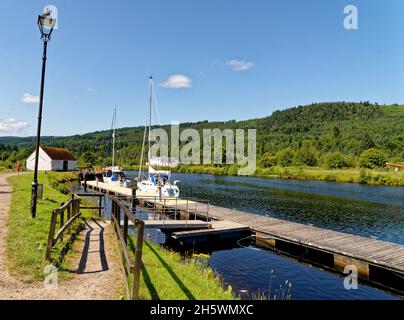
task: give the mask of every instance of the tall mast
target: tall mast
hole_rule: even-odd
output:
[[[145,125],[144,135],[143,139],[142,146],[141,154],[139,171],[138,175],[138,179],[140,180],[143,161],[143,157],[145,144],[146,138],[147,130],[149,130],[149,151],[148,155],[150,155],[150,141],[151,121],[151,117],[152,97],[152,76],[150,76],[149,79],[149,93],[148,114]],[[150,177],[150,172],[148,175],[149,179]]]
[[[149,148],[148,149],[148,164],[149,162],[148,168],[149,166],[148,174],[148,178],[150,178],[150,158],[151,140],[151,131],[152,113],[152,102],[153,84],[153,79],[151,75],[149,78],[149,125],[148,144]]]
[[[113,131],[112,136],[113,140],[112,153],[112,168],[114,167],[115,161],[115,139],[116,123],[116,107],[114,108],[113,121]]]

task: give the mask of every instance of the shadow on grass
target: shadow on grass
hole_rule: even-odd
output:
[[[45,198],[41,201],[46,202],[44,201],[48,202],[53,203],[57,203],[59,202],[53,199],[47,198]]]
[[[172,269],[156,251],[150,244],[145,241],[143,244],[148,246],[148,247],[158,259],[162,265],[168,272],[173,279],[179,287],[182,290],[189,300],[197,300],[190,291]],[[145,265],[142,263],[141,269],[143,278],[146,285],[148,289],[150,294],[154,300],[159,300],[160,298],[147,270]],[[135,253],[135,246],[132,238],[128,236],[128,244],[131,250]]]
[[[160,298],[155,287],[152,282],[150,278],[150,276],[144,263],[142,263],[141,268],[142,276],[145,283],[153,300],[160,300]]]
[[[160,262],[170,275],[187,297],[190,300],[194,300],[196,299],[193,295],[181,280],[175,273],[172,269],[157,252],[151,245],[146,242],[144,242],[159,260]]]

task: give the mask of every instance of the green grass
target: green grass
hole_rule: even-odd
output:
[[[6,248],[7,262],[11,273],[26,282],[32,282],[42,280],[44,276],[43,272],[44,268],[47,264],[44,260],[45,253],[51,215],[52,210],[68,199],[67,195],[63,194],[51,186],[51,180],[54,179],[61,181],[69,178],[63,173],[39,173],[38,180],[44,185],[43,200],[38,200],[37,213],[37,217],[33,220],[30,215],[30,208],[31,186],[33,175],[29,174],[9,177],[9,180],[13,187],[12,201],[7,225],[8,227],[7,243]],[[64,256],[69,246],[67,234],[64,241],[60,241],[54,248],[52,254],[53,263],[58,266],[60,271],[59,276],[63,277],[67,276],[68,272],[64,272]],[[71,229],[76,230],[81,226],[79,222]]]
[[[199,300],[203,299],[210,300],[216,299],[221,300],[228,300],[235,299],[230,286],[225,289],[221,280],[210,268],[194,259],[186,259],[177,253],[166,250],[160,246],[154,245],[147,241],[144,241],[143,250],[140,290],[139,295],[141,300],[195,300]],[[133,247],[133,239],[130,238],[129,244]]]
[[[385,115],[393,117],[397,117],[404,116],[404,105],[399,105],[395,106],[383,106],[381,109]]]
[[[341,169],[329,170],[321,168],[303,167],[288,167],[286,168],[278,167],[266,169],[258,169],[255,176],[270,177],[277,177],[287,179],[312,180],[339,182],[357,183],[371,185],[400,186],[404,186],[404,172],[395,172],[391,170],[373,169],[375,170],[365,169]]]

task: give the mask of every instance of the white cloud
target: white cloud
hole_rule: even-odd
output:
[[[28,128],[29,125],[28,122],[23,121],[19,121],[13,118],[2,120],[4,119],[0,119],[0,132],[7,132],[9,133],[14,132],[18,132],[24,129]]]
[[[255,63],[247,61],[232,59],[227,62],[227,65],[233,69],[235,71],[245,71],[250,69],[255,66]]]
[[[178,74],[173,75],[169,76],[167,80],[159,84],[161,87],[166,88],[171,88],[175,89],[182,88],[188,88],[192,87],[192,80],[188,77],[184,75]]]
[[[28,93],[24,93],[21,99],[22,102],[24,103],[31,104],[35,103],[39,103],[39,97],[37,96],[33,96],[32,94]]]
[[[87,88],[88,93],[89,92],[93,92],[97,90],[96,89],[89,87],[91,88]]]

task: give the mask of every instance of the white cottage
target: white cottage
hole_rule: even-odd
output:
[[[76,170],[77,163],[77,159],[66,149],[62,148],[56,148],[50,147],[40,146],[39,153],[38,171],[72,171]],[[27,159],[26,164],[27,170],[34,170],[35,162],[35,151]]]

